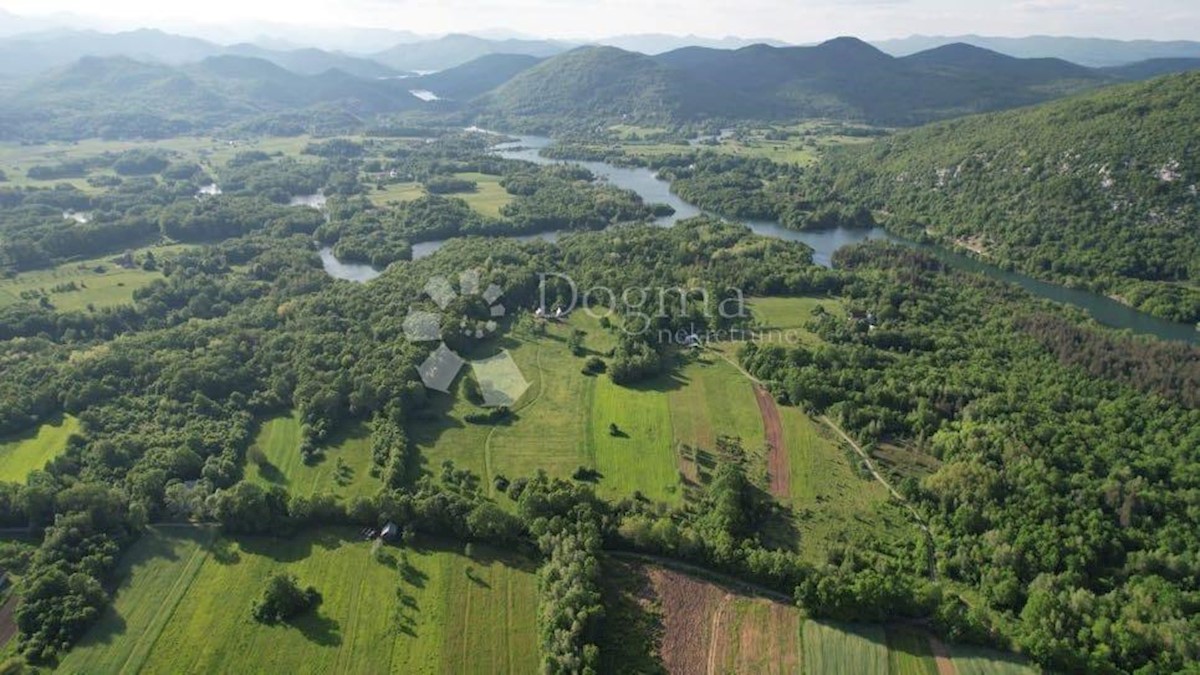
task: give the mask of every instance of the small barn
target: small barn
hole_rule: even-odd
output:
[[[395,540],[399,536],[400,532],[398,526],[393,522],[389,521],[383,528],[380,534],[380,538],[384,540],[391,541]]]

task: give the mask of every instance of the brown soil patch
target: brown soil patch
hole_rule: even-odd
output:
[[[17,627],[14,616],[16,606],[18,601],[17,594],[13,593],[5,604],[0,609],[0,646],[6,645],[9,641],[17,632]]]
[[[929,638],[930,647],[935,659],[939,675],[957,675],[957,670],[946,646],[940,639],[931,634]]]
[[[718,675],[726,673],[797,673],[801,659],[799,636],[799,613],[795,607],[772,600],[739,595],[724,587],[671,570],[653,566],[645,566],[654,602],[658,606],[662,621],[661,661],[669,673],[681,675]]]
[[[714,585],[698,581],[683,574],[665,569],[652,567],[647,569],[654,593],[661,609],[664,630],[661,651],[663,664],[670,674],[700,675],[708,673],[713,620],[725,597],[725,592]]]
[[[790,475],[789,460],[783,438],[782,424],[777,406],[771,394],[761,385],[755,385],[754,391],[764,426],[764,432],[768,448],[767,460],[770,492],[779,499],[786,500],[790,495]]]

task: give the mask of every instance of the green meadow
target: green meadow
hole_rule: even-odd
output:
[[[101,308],[133,303],[133,292],[164,276],[158,271],[147,271],[137,267],[127,269],[111,262],[120,255],[116,253],[108,256],[91,260],[64,263],[52,268],[23,272],[9,278],[0,278],[0,306],[23,302],[37,303],[44,296],[58,311],[85,311],[90,307]],[[185,248],[176,244],[138,249],[132,253],[138,261],[149,250],[160,261]]]
[[[80,429],[79,420],[67,414],[54,422],[43,424],[34,432],[20,436],[0,440],[0,481],[24,483],[30,472],[41,469],[52,459],[65,450],[68,438]]]
[[[878,625],[864,624],[836,624],[814,621],[806,621],[802,629],[804,657],[804,672],[810,675],[826,675],[832,673],[854,673],[858,675],[888,675],[888,652],[884,628]]]
[[[301,441],[299,416],[294,414],[276,417],[262,422],[252,447],[247,453],[246,478],[264,485],[277,485],[285,488],[292,494],[332,493],[344,497],[373,495],[380,487],[379,481],[371,475],[373,461],[370,434],[365,425],[357,424],[337,433],[323,446],[315,464],[304,464],[299,450]],[[254,461],[254,457],[260,453],[266,458],[265,462]]]
[[[606,375],[586,376],[581,371],[586,355],[606,352],[615,338],[594,319],[578,312],[567,324],[547,323],[544,336],[518,328],[494,345],[508,350],[531,385],[514,406],[514,420],[497,426],[471,425],[464,416],[478,409],[459,396],[435,395],[435,414],[413,426],[412,435],[423,456],[426,470],[434,471],[446,458],[483,476],[488,486],[496,474],[512,478],[531,475],[540,469],[565,478],[581,466],[598,472],[597,492],[617,500],[639,491],[649,498],[673,503],[682,499],[681,471],[685,469],[680,444],[712,448],[718,435],[741,436],[746,447],[762,447],[763,429],[750,384],[731,366],[715,356],[704,356],[671,373],[628,388],[615,385]],[[574,356],[565,344],[572,330],[583,329],[585,356]],[[697,415],[695,405],[711,415]],[[609,430],[615,423],[617,435]]]
[[[300,535],[293,539],[224,538],[205,528],[152,528],[122,560],[119,577],[123,580],[109,609],[58,669],[70,673],[142,673],[269,672],[452,673],[527,673],[537,671],[536,622],[536,583],[530,562],[479,546],[470,560],[453,548],[385,548],[382,556],[373,555],[373,542],[361,540],[354,529],[333,528]],[[267,577],[280,571],[295,575],[302,584],[315,586],[323,597],[319,607],[289,624],[266,626],[253,621],[250,611]],[[402,555],[407,562],[402,573],[398,564]]]

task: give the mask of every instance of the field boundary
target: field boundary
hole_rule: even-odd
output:
[[[778,591],[694,564],[660,556],[619,549],[604,549],[605,553],[615,558],[657,565],[695,576],[742,592],[748,595],[770,599],[789,604],[795,604],[795,598]]]

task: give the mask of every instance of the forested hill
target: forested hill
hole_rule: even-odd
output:
[[[124,57],[87,57],[44,76],[0,100],[0,137],[11,139],[110,137],[161,137],[205,130],[255,119],[263,115],[287,113],[298,128],[270,128],[264,130],[298,133],[308,128],[303,112],[315,106],[325,106],[320,118],[328,122],[342,115],[356,116],[405,110],[422,104],[401,80],[365,79],[335,69],[314,75],[301,75],[262,59],[226,55],[211,57],[193,65],[177,66],[144,62]]]
[[[1018,59],[968,45],[949,45],[903,58],[894,58],[855,38],[837,38],[816,46],[779,48],[758,44],[736,50],[688,47],[652,57],[607,47],[584,47],[552,58],[520,74],[480,101],[481,113],[516,126],[560,126],[583,115],[589,120],[620,118],[642,122],[675,121],[707,118],[750,119],[829,117],[892,125],[913,125],[954,116],[1028,105],[1144,74],[1139,67],[1109,72],[1079,66],[1059,59]],[[1190,67],[1186,61],[1158,64],[1150,72]]]
[[[866,147],[834,153],[820,177],[840,196],[889,214],[893,226],[962,243],[992,259],[1046,277],[1088,285],[1119,297],[1142,310],[1179,321],[1200,322],[1200,195],[1200,157],[1196,156],[1200,125],[1200,73],[1189,73],[1109,89],[1029,109],[965,118],[898,134]]]

